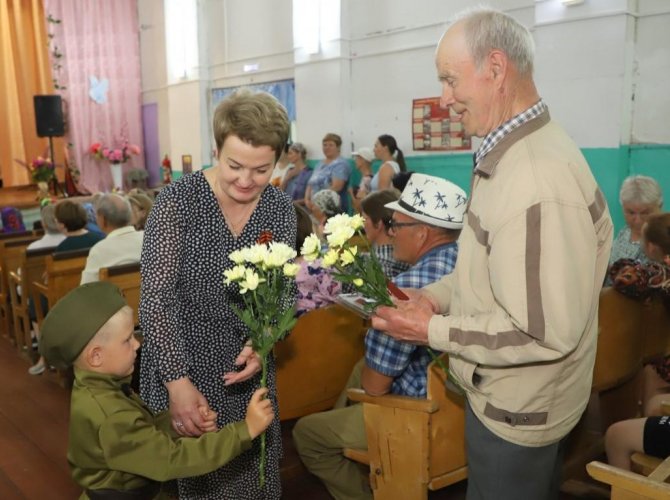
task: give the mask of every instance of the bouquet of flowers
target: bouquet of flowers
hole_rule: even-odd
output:
[[[351,239],[356,235],[369,249],[371,246],[362,231],[364,224],[364,218],[357,214],[353,216],[341,214],[330,218],[326,223],[324,229],[328,246],[324,251],[317,235],[313,234],[306,238],[300,253],[308,262],[321,258],[323,267],[334,269],[333,277],[343,283],[352,283],[366,299],[363,306],[365,310],[369,312],[381,305],[395,307],[388,289],[393,289],[395,295],[401,298],[402,292],[385,276],[381,264],[373,251],[368,254],[359,253],[357,246],[351,243]],[[439,357],[431,348],[427,347],[428,352],[433,360],[443,369],[449,381],[459,389],[458,383],[452,378],[448,369]]]
[[[43,182],[49,183],[55,177],[55,168],[54,164],[50,158],[44,158],[39,156],[28,165],[31,175],[32,181],[36,183]]]
[[[106,147],[99,142],[93,143],[89,148],[89,153],[97,159],[105,159],[113,164],[121,164],[127,162],[131,157],[131,155],[138,155],[142,152],[138,145],[131,144],[126,140],[122,140],[119,146],[115,148]]]
[[[291,261],[296,257],[296,251],[284,243],[271,242],[266,244],[258,244],[232,252],[228,257],[235,263],[234,267],[224,272],[226,285],[237,284],[244,303],[244,308],[232,307],[234,312],[248,328],[252,348],[260,360],[262,369],[260,387],[267,387],[267,359],[275,343],[282,338],[295,326],[294,281],[299,266]],[[266,436],[264,432],[261,436],[260,483],[261,489],[265,484]]]

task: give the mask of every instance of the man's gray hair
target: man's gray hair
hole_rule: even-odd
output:
[[[526,76],[532,76],[535,45],[530,31],[524,26],[507,14],[487,7],[474,7],[463,11],[457,14],[452,18],[451,23],[463,21],[465,38],[476,66],[480,70],[486,58],[492,50],[498,49],[505,53],[513,63],[520,74]]]
[[[622,205],[625,203],[634,203],[656,205],[660,208],[663,204],[663,197],[661,188],[657,181],[651,177],[640,175],[634,175],[626,178],[623,182],[620,191],[619,201]]]
[[[113,227],[118,228],[124,227],[130,225],[132,218],[132,210],[129,201],[125,198],[117,194],[112,193],[103,195],[96,204],[96,213],[100,216],[104,218],[107,223]]]
[[[44,206],[41,210],[41,218],[44,231],[49,234],[59,234],[60,232],[57,220],[55,214],[55,204],[49,204]]]

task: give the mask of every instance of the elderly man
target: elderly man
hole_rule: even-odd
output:
[[[612,225],[606,203],[579,149],[561,127],[551,120],[547,106],[539,97],[533,81],[533,41],[527,29],[503,13],[479,8],[460,16],[443,35],[436,53],[436,68],[443,88],[441,100],[459,116],[467,134],[485,138],[475,155],[472,189],[456,268],[452,274],[418,291],[410,290],[411,301],[398,303],[398,309],[379,308],[372,324],[396,338],[430,346],[450,353],[450,369],[467,393],[466,436],[469,466],[468,499],[536,499],[557,498],[560,477],[561,445],[582,414],[589,398],[596,343],[599,292],[604,278],[612,240]]]
[[[90,249],[85,268],[82,274],[81,284],[98,281],[100,268],[135,262],[139,262],[141,254],[144,231],[136,231],[132,224],[132,210],[128,200],[117,194],[106,194],[100,198],[97,204],[96,214],[97,224],[106,235],[105,239],[97,243]]]
[[[396,284],[403,287],[420,288],[451,272],[456,262],[457,250],[456,240],[462,227],[466,201],[465,191],[445,180],[421,174],[414,174],[399,201],[386,204],[394,211],[393,218],[386,224],[392,239],[395,259],[410,263],[413,267],[393,278]],[[293,431],[295,445],[308,470],[320,478],[334,497],[340,499],[356,499],[371,498],[367,475],[361,472],[360,466],[343,456],[342,449],[348,447],[367,449],[362,405],[346,406],[346,394],[343,394],[333,410],[307,416],[299,420]],[[420,398],[426,398],[427,367],[431,360],[426,348],[393,339],[380,331],[371,329],[367,331],[365,359],[354,369],[347,387],[362,387],[368,394],[379,395],[389,393]]]

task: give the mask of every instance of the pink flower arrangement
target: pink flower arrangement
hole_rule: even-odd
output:
[[[112,148],[104,146],[98,142],[92,144],[89,149],[89,153],[97,159],[105,159],[113,164],[119,164],[127,162],[131,157],[131,155],[138,155],[142,152],[138,145],[130,144],[127,140],[123,140],[120,147]]]

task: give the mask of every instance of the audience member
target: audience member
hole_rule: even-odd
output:
[[[289,147],[288,158],[293,166],[288,172],[284,178],[281,188],[289,195],[294,202],[305,205],[305,194],[308,182],[312,174],[312,169],[307,166],[305,162],[307,153],[303,143],[295,142]]]
[[[86,227],[88,221],[86,211],[81,204],[68,200],[63,200],[56,205],[55,214],[60,230],[64,233],[66,237],[56,248],[55,252],[62,252],[89,248],[99,241],[104,239],[104,234],[87,230]]]
[[[351,166],[345,159],[340,156],[340,151],[342,140],[339,135],[333,133],[329,133],[324,136],[322,143],[322,148],[325,158],[316,167],[308,183],[305,195],[306,206],[312,211],[311,202],[313,195],[322,190],[326,189],[330,189],[336,192],[340,197],[340,206],[345,213],[348,208],[346,200],[347,188],[347,184],[351,174]]]
[[[392,179],[395,174],[406,171],[406,166],[403,153],[398,147],[395,138],[387,134],[379,136],[374,146],[374,153],[377,159],[381,160],[382,164],[377,172],[371,180],[371,191],[384,190],[392,187]]]
[[[394,249],[392,243],[393,238],[389,235],[389,229],[393,213],[386,205],[399,199],[398,193],[392,190],[383,190],[368,194],[361,202],[361,213],[365,220],[365,233],[372,245],[372,249],[380,263],[385,274],[388,278],[392,278],[409,268],[409,264],[397,260],[394,256]]]
[[[357,187],[349,188],[349,193],[351,197],[354,211],[360,214],[360,202],[366,195],[372,191],[371,186],[371,181],[373,177],[372,172],[372,162],[374,159],[374,154],[371,148],[366,147],[362,147],[355,151],[352,155],[356,167],[360,173],[361,177],[360,183]]]
[[[14,207],[5,207],[0,211],[0,215],[2,222],[2,233],[14,233],[26,231],[23,221],[22,214],[20,210]]]
[[[605,445],[607,457],[609,464],[618,468],[631,471],[631,457],[633,453],[640,452],[663,459],[670,457],[670,416],[653,416],[651,417],[630,419],[617,422],[608,428],[605,438]]]
[[[132,213],[132,225],[139,231],[143,231],[150,212],[153,206],[153,199],[146,194],[141,192],[135,192],[137,193],[128,194],[127,198],[131,205]]]
[[[454,273],[423,289],[410,291],[410,300],[397,302],[397,308],[378,307],[371,324],[398,339],[449,352],[449,371],[467,394],[465,437],[468,460],[468,499],[557,498],[560,482],[561,458],[566,436],[579,421],[589,399],[598,325],[598,299],[607,268],[612,238],[612,223],[604,198],[578,146],[551,116],[533,81],[534,46],[531,32],[508,14],[485,8],[474,8],[456,16],[439,43],[434,61],[442,88],[441,105],[460,117],[465,135],[484,138],[474,157],[474,170],[466,223],[459,241],[459,258]],[[418,186],[415,203],[439,203],[439,199],[426,199]],[[416,184],[414,173],[408,185]]]
[[[134,337],[133,314],[116,286],[100,281],[76,288],[59,301],[44,320],[40,351],[51,363],[62,370],[74,365],[74,383],[71,395],[68,448],[67,456],[74,479],[85,491],[81,498],[132,498],[139,499],[162,498],[160,482],[197,474],[208,473],[220,467],[251,447],[253,439],[266,429],[274,418],[270,400],[264,399],[267,389],[258,389],[247,402],[246,419],[231,423],[217,431],[217,413],[203,406],[198,409],[204,420],[206,433],[199,438],[177,437],[172,432],[169,412],[154,414],[129,386],[139,342]]]
[[[276,187],[280,187],[282,184],[287,174],[294,166],[291,162],[288,156],[289,150],[289,145],[288,142],[285,146],[279,159],[275,164],[270,179],[270,184]]]
[[[649,216],[662,210],[663,202],[662,192],[660,186],[653,178],[636,174],[625,179],[621,186],[619,200],[622,205],[626,226],[621,229],[614,241],[609,261],[610,265],[621,259],[633,259],[642,262],[648,262],[640,245],[642,227]]]
[[[455,266],[457,254],[456,240],[461,230],[465,205],[458,202],[466,194],[458,187],[443,179],[418,174],[427,197],[441,196],[445,203],[433,204],[410,211],[405,206],[413,207],[413,190],[410,186],[403,192],[402,203],[392,202],[386,206],[394,212],[390,225],[396,257],[412,264],[410,269],[392,280],[400,287],[420,288],[451,272]],[[344,457],[343,448],[367,449],[362,404],[347,405],[346,392],[341,396],[333,410],[309,415],[300,419],[293,429],[293,436],[298,453],[308,470],[322,480],[333,497],[339,499],[372,498],[367,474],[362,471],[358,464]],[[418,398],[426,398],[427,368],[432,358],[425,347],[395,340],[378,330],[368,329],[365,341],[365,357],[354,369],[346,387],[361,387],[371,395],[393,394]]]
[[[95,195],[91,202],[85,202],[81,203],[82,207],[86,210],[87,220],[86,229],[91,232],[99,234],[104,236],[104,234],[100,227],[97,225],[96,214],[96,207],[102,193],[100,193]]]
[[[81,279],[81,284],[99,280],[99,269],[107,267],[140,261],[144,232],[138,231],[131,225],[132,219],[132,212],[130,202],[119,194],[105,194],[97,204],[97,224],[107,236],[91,247]]]
[[[342,212],[339,195],[335,191],[328,189],[324,189],[313,195],[311,202],[312,214],[317,223],[318,229],[317,234],[322,238],[325,224],[328,219]]]
[[[51,204],[43,206],[40,212],[41,216],[42,227],[44,231],[44,235],[39,239],[29,244],[26,250],[34,250],[42,248],[55,248],[67,237],[59,229],[58,222],[55,216],[55,205]]]

